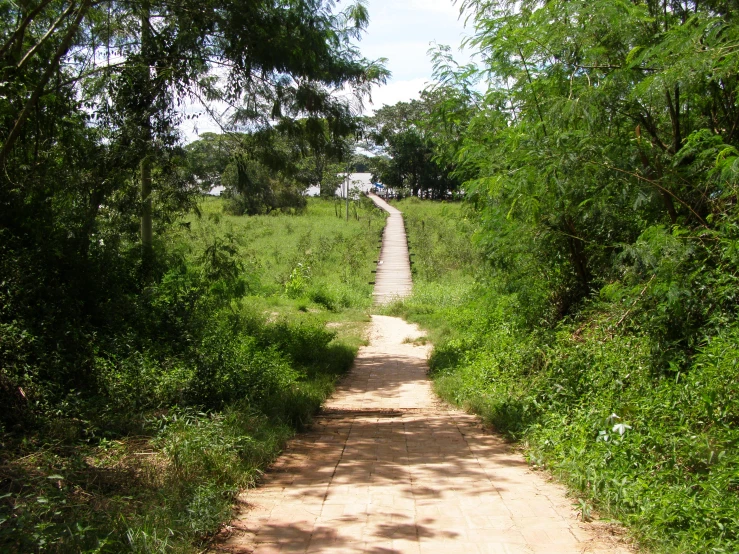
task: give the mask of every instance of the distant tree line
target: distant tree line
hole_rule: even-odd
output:
[[[461,181],[456,174],[456,162],[443,156],[449,147],[443,143],[448,137],[439,135],[435,126],[435,112],[439,98],[435,92],[423,91],[421,100],[413,100],[382,107],[375,112],[373,116],[364,118],[362,125],[364,143],[375,155],[367,161],[374,180],[394,189],[396,193],[435,199],[450,198],[459,190]]]
[[[332,196],[342,180],[341,174],[351,165],[351,150],[353,146],[353,134],[356,128],[356,118],[346,119],[338,129],[331,129],[328,120],[321,118],[305,118],[271,128],[258,130],[250,133],[207,133],[185,147],[189,167],[204,191],[218,186],[223,188],[222,195],[227,198],[226,211],[235,215],[256,215],[274,211],[293,212],[300,211],[306,206],[305,193],[311,187],[317,187],[322,196]]]

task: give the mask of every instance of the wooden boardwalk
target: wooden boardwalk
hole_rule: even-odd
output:
[[[386,304],[395,299],[409,296],[412,292],[412,280],[409,254],[406,233],[402,213],[374,194],[369,193],[368,197],[381,209],[390,214],[383,233],[382,244],[378,263],[374,289],[374,301],[376,305]]]

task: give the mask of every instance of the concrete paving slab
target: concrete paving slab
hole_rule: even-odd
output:
[[[503,439],[485,429],[475,417],[446,406],[433,393],[425,364],[430,347],[403,342],[423,335],[418,328],[396,318],[373,315],[368,346],[362,348],[354,366],[309,430],[291,442],[284,455],[266,475],[261,486],[239,496],[245,505],[213,551],[240,553],[267,552],[323,552],[394,554],[441,552],[445,554],[493,553],[497,554],[576,553],[626,554],[633,551],[612,526],[581,522],[563,488],[532,469]]]

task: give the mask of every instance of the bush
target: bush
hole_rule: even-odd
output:
[[[388,308],[429,327],[436,344],[429,362],[437,391],[447,400],[478,413],[511,439],[524,442],[530,462],[547,467],[601,511],[629,524],[646,545],[665,552],[733,552],[739,549],[739,497],[737,491],[739,396],[739,328],[736,317],[734,277],[725,271],[735,260],[734,228],[730,226],[709,241],[695,236],[678,227],[651,226],[613,258],[615,276],[565,318],[558,310],[560,281],[518,271],[530,265],[529,254],[512,253],[509,267],[467,263],[455,268],[453,253],[438,263],[442,274],[418,268],[413,296]],[[409,226],[412,241],[427,240],[423,251],[443,252],[444,233],[424,235],[423,226]],[[403,209],[411,221],[435,210],[440,217],[443,205],[404,203]],[[456,219],[451,215],[441,228],[450,227]],[[538,307],[525,306],[535,296]]]
[[[11,278],[0,295],[16,318],[0,320],[0,441],[0,550],[58,552],[189,551],[212,535],[230,516],[234,496],[240,488],[250,486],[279,452],[288,437],[309,422],[342,373],[350,367],[360,338],[327,330],[326,323],[340,311],[342,321],[364,321],[362,311],[346,312],[344,308],[368,305],[371,293],[361,272],[370,267],[380,225],[370,230],[371,219],[345,222],[334,217],[331,202],[314,201],[311,217],[277,216],[242,218],[221,215],[222,200],[205,200],[202,216],[170,229],[155,246],[146,268],[136,245],[127,256],[107,256],[108,238],[91,255],[102,283],[89,283],[88,295],[82,294],[83,275],[67,276],[56,286],[15,287]],[[294,300],[285,296],[285,282],[294,267],[314,268]],[[332,297],[332,313],[319,308],[319,303],[300,311],[312,295]],[[32,258],[25,264],[13,262],[27,286],[36,266]],[[359,270],[347,279],[338,269],[343,258]],[[69,295],[70,282],[80,289]],[[58,304],[49,297],[59,294]]]

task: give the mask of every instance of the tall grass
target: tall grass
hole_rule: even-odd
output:
[[[352,361],[363,338],[372,291],[369,281],[385,216],[365,203],[348,222],[339,217],[333,201],[310,199],[305,214],[246,217],[224,216],[221,199],[205,198],[200,205],[200,214],[174,225],[156,244],[160,275],[148,288],[145,302],[131,306],[111,306],[110,319],[120,318],[114,334],[98,339],[90,373],[96,379],[91,390],[73,392],[57,399],[44,388],[29,392],[49,404],[35,408],[33,421],[21,432],[3,431],[0,455],[0,550],[24,552],[197,552],[231,517],[234,498],[240,489],[255,485],[266,466],[276,458],[288,437],[306,425]],[[124,314],[136,311],[137,328],[126,327]]]
[[[584,517],[593,505],[605,517],[616,518],[629,526],[642,544],[656,552],[701,552],[724,553],[739,551],[739,426],[739,323],[729,319],[713,331],[705,328],[702,343],[691,353],[685,368],[666,373],[661,366],[661,304],[625,302],[611,291],[619,285],[613,283],[587,302],[577,314],[553,325],[531,324],[532,307],[526,305],[526,289],[544,286],[532,275],[527,282],[508,287],[504,268],[488,269],[481,251],[474,249],[474,217],[465,218],[464,208],[406,200],[397,205],[406,215],[411,244],[420,244],[434,261],[432,268],[416,263],[414,295],[388,308],[391,313],[403,315],[428,327],[436,343],[430,362],[436,389],[445,399],[477,413],[511,439],[524,444],[529,461],[535,466],[546,467],[581,496]]]
[[[244,276],[247,294],[251,296],[295,299],[312,302],[333,311],[341,311],[347,308],[368,308],[371,303],[372,288],[369,283],[378,239],[384,226],[384,215],[365,201],[356,213],[352,213],[348,222],[343,219],[343,206],[331,200],[309,199],[306,216],[298,216],[282,214],[250,217],[232,216],[223,213],[221,199],[207,198],[200,204],[201,217],[189,220],[190,228],[183,226],[169,237],[173,247],[186,249],[186,255],[196,260],[217,242],[235,249],[237,257],[244,266]]]

